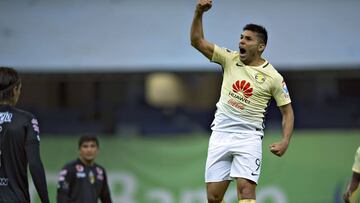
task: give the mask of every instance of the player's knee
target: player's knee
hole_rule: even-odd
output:
[[[243,199],[255,199],[256,193],[255,195],[256,183],[254,182],[249,180],[243,179],[238,179],[237,186],[238,193],[242,200]]]
[[[251,187],[244,187],[240,189],[238,190],[240,191],[238,191],[240,195],[241,199],[255,199],[256,194],[255,193],[255,189]]]
[[[255,193],[255,187],[252,185],[246,184],[241,187],[238,187],[238,192],[242,200],[243,199],[255,199],[256,194]]]
[[[207,199],[208,199],[208,203],[221,203],[221,202],[223,198],[223,196],[218,194],[208,194]]]

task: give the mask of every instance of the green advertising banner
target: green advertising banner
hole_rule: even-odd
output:
[[[104,136],[100,137],[100,150],[97,162],[107,169],[113,199],[115,203],[206,203],[206,196],[204,178],[204,169],[209,135],[189,135],[164,138],[125,138]],[[316,132],[295,132],[289,148],[285,156],[280,158],[271,154],[268,149],[269,144],[282,138],[279,133],[266,133],[263,143],[263,151],[262,172],[257,190],[257,203],[342,203],[342,194],[352,174],[351,168],[353,163],[355,152],[360,143],[360,132],[326,132],[322,131]],[[59,171],[64,164],[78,157],[77,144],[77,136],[57,137],[44,136],[41,142],[41,150],[43,162],[47,172],[48,185],[51,202],[56,202],[56,185]],[[233,182],[225,196],[226,203],[237,203],[236,188]],[[39,202],[36,192],[31,182],[31,194],[34,201]]]

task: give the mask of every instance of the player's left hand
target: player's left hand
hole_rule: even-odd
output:
[[[286,151],[288,147],[289,143],[289,141],[284,139],[285,140],[283,140],[279,142],[274,143],[269,146],[271,152],[277,156],[281,157]]]

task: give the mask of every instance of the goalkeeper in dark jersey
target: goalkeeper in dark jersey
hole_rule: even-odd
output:
[[[30,199],[27,169],[29,167],[34,184],[42,202],[45,203],[49,202],[46,179],[42,162],[40,158],[39,146],[40,141],[38,121],[31,113],[15,108],[21,92],[21,81],[17,71],[12,68],[0,67],[0,203],[29,203]]]
[[[78,143],[79,153],[79,158],[76,159],[66,164],[60,172],[59,177],[57,193],[57,203],[97,203],[99,199],[103,203],[110,203],[112,202],[105,169],[101,166],[94,162],[97,155],[99,147],[99,140],[94,136],[85,135],[80,138]]]

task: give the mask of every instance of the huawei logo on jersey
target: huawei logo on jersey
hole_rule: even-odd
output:
[[[237,93],[240,92],[241,92],[245,98],[250,98],[248,97],[252,96],[253,88],[250,87],[250,83],[244,80],[239,80],[232,84],[233,92]]]

